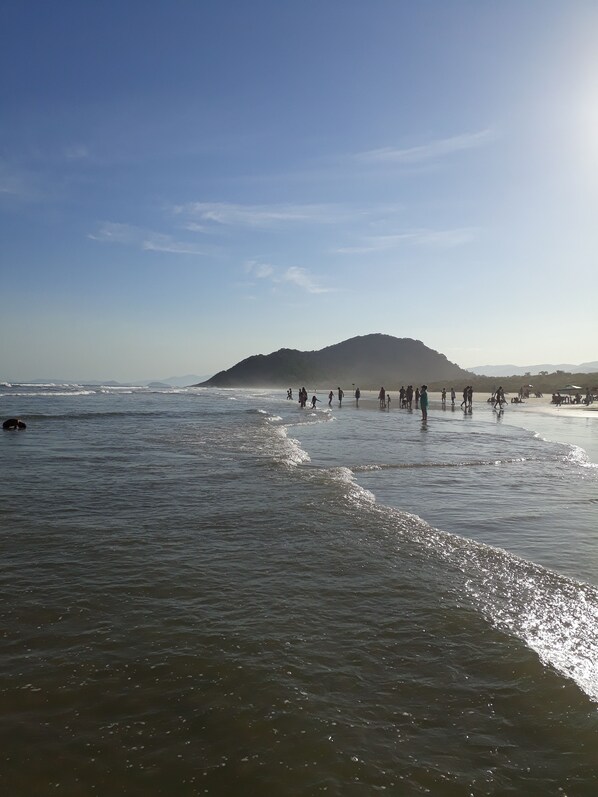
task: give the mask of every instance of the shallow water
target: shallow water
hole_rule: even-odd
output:
[[[303,410],[272,391],[164,391],[12,386],[0,394],[3,415],[21,414],[29,429],[1,436],[3,477],[0,482],[2,625],[0,784],[6,794],[255,795],[487,794],[594,795],[597,787],[598,613],[596,529],[598,470],[579,447],[546,439],[546,431],[496,421],[486,406],[476,406],[471,416],[432,409],[425,430],[414,412],[381,412],[372,404]]]

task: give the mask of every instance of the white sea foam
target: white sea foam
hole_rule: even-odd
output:
[[[330,469],[329,474],[337,481],[342,483],[348,487],[347,494],[347,499],[353,504],[359,506],[365,503],[370,504],[375,503],[375,495],[370,491],[358,485],[355,480],[354,475],[351,469],[344,467]]]
[[[598,702],[598,590],[592,586],[575,581],[500,549],[430,528],[425,536],[427,545],[453,562],[457,561],[459,568],[467,577],[465,588],[483,613],[493,625],[514,635],[526,643],[538,656],[542,662],[573,681],[593,700]]]
[[[470,588],[493,623],[517,636],[536,652],[541,661],[577,683],[592,700],[598,702],[598,591],[591,586],[579,583],[506,553],[498,552],[498,557],[492,556],[492,569],[485,569],[482,589],[470,581]],[[500,566],[496,567],[496,558],[500,559]]]
[[[95,395],[96,391],[94,390],[72,390],[70,391],[36,391],[35,393],[27,392],[12,392],[1,394],[4,396],[9,397],[25,397],[29,398],[48,397],[55,397]]]
[[[570,450],[566,457],[567,460],[582,467],[593,468],[598,468],[598,464],[596,463],[590,462],[586,451],[580,446],[574,444],[570,444]]]
[[[70,387],[77,388],[83,387],[83,385],[76,383],[13,383],[14,387],[41,388],[66,388]]]
[[[304,462],[310,461],[309,455],[301,446],[298,440],[289,437],[286,428],[282,426],[271,427],[279,441],[282,441],[283,444],[276,457],[277,462],[286,466],[295,467]]]
[[[465,576],[464,591],[492,625],[520,639],[537,654],[541,662],[577,684],[591,700],[598,703],[598,589],[588,584],[574,580],[501,549],[433,528],[419,516],[378,505],[377,510],[390,513],[396,532],[428,549],[434,557],[446,560],[448,565],[457,567]]]

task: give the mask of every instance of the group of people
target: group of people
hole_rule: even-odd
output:
[[[404,409],[412,409],[414,394],[414,390],[412,385],[408,385],[407,388],[401,387],[399,391],[400,407]],[[420,392],[418,387],[415,392],[416,409],[418,409]]]
[[[442,388],[441,395],[441,403],[443,408],[446,408],[447,400],[447,392],[446,388]],[[451,406],[453,407],[455,406],[456,396],[456,392],[453,386],[450,390]]]
[[[411,384],[406,389],[402,386],[399,392],[400,398],[400,407],[412,410],[414,396],[416,409],[422,409],[422,420],[427,420],[427,411],[429,402],[427,390],[427,385],[423,385],[420,390],[419,386],[414,390]],[[378,395],[380,409],[390,409],[391,396],[382,385]],[[301,408],[306,408],[308,400],[308,393],[304,386],[299,389],[299,404]],[[344,390],[338,385],[337,392],[339,407],[343,406]],[[360,387],[356,387],[354,395],[358,407],[361,394]],[[313,409],[320,400],[315,393],[310,401]],[[331,407],[334,397],[334,393],[331,389],[328,395],[328,406]],[[294,394],[291,387],[287,391],[287,399],[291,400]],[[454,405],[455,396],[454,389],[450,389]],[[443,390],[444,400],[446,399],[446,390]]]
[[[379,405],[381,409],[390,409],[391,399],[390,394],[386,392],[385,388],[381,386],[379,393]]]
[[[552,394],[552,398],[551,403],[555,404],[558,406],[563,403],[580,404],[582,403],[588,406],[595,400],[593,393],[589,388],[586,388],[586,395],[583,399],[580,390],[573,396],[568,395],[566,396],[561,395],[559,390],[556,394]]]
[[[427,413],[429,401],[426,384],[414,389],[412,385],[408,385],[407,388],[401,387],[399,391],[400,408],[412,410],[414,400],[416,409],[420,409],[422,414],[422,422],[427,422]]]
[[[308,394],[306,389],[303,385],[299,390],[298,398],[299,404],[301,408],[305,408],[307,404],[308,398]],[[292,391],[290,388],[287,392],[287,397],[292,399]]]
[[[421,388],[416,386],[415,390],[412,385],[408,385],[406,388],[402,385],[399,391],[400,408],[412,410],[415,403],[415,409],[422,409],[422,395],[425,391],[427,402],[427,385],[423,385]],[[443,389],[443,397],[445,402],[446,396],[446,389]]]
[[[401,386],[399,393],[399,406],[403,409],[420,409],[422,414],[422,420],[427,422],[427,413],[429,402],[427,385],[415,388],[409,384],[407,387]],[[507,402],[503,388],[499,387],[489,400],[494,408],[501,411]],[[473,387],[469,385],[463,389],[463,399],[460,406],[467,412],[471,412],[473,404]],[[390,395],[386,389],[381,387],[378,396],[380,409],[390,409],[391,399]],[[454,409],[456,401],[456,393],[455,388],[451,386],[449,394],[444,387],[441,392],[441,404],[444,409],[447,404],[447,396],[450,395],[451,405]],[[302,387],[299,392],[299,403],[302,408],[307,405],[308,397],[306,389]],[[344,396],[344,392],[339,385],[337,392],[339,407],[341,407]],[[360,387],[356,387],[354,396],[358,407],[361,394]],[[328,406],[331,407],[334,397],[334,393],[331,389],[328,395]],[[314,393],[311,402],[312,409],[316,407],[316,403],[320,401]],[[292,390],[290,387],[287,392],[287,399],[293,399]]]
[[[301,408],[305,408],[307,406],[308,398],[308,392],[304,386],[299,389],[299,404]],[[342,406],[342,402],[344,397],[344,392],[340,386],[337,389],[339,406]],[[320,402],[315,392],[311,399],[311,404],[312,408],[316,407],[317,402]],[[328,395],[328,406],[332,406],[334,395],[333,391],[331,390]],[[292,400],[293,397],[292,388],[287,389],[287,399]],[[355,396],[357,404],[358,405],[360,394],[359,388],[357,388],[355,392]]]
[[[473,386],[466,386],[463,391],[463,400],[460,405],[462,409],[467,410],[471,410],[473,402]]]

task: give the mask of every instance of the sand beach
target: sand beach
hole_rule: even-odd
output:
[[[545,439],[555,442],[567,443],[583,449],[592,463],[598,463],[598,401],[590,405],[565,404],[558,406],[551,404],[551,395],[547,394],[539,398],[531,397],[520,404],[510,404],[510,398],[515,394],[506,394],[507,403],[498,417],[488,402],[489,394],[481,392],[474,394],[474,405],[473,410],[476,420],[486,417],[489,422],[500,422],[533,431]],[[440,391],[430,391],[429,424],[433,424],[439,412],[461,414],[462,391],[458,391],[454,409],[448,396],[446,408],[442,408],[441,395]],[[379,408],[378,391],[362,390],[359,405],[362,410],[375,410]],[[391,404],[385,411],[392,414],[407,412],[400,409],[399,392],[390,390]],[[343,407],[355,407],[355,402],[353,392],[345,391]],[[336,390],[332,405],[333,409],[339,408]],[[420,411],[414,406],[413,415],[420,416]],[[321,402],[320,407],[327,405],[327,398]]]

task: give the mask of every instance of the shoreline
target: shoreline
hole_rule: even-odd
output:
[[[509,402],[504,406],[504,411],[509,410],[517,412],[539,412],[557,417],[559,416],[574,415],[580,417],[593,417],[598,411],[598,401],[588,406],[584,404],[563,404],[559,406],[552,404],[550,396],[544,396],[540,398],[532,397],[525,399],[522,404],[512,404]],[[441,393],[429,393],[431,401],[441,402]],[[480,402],[479,394],[474,394],[474,402]]]
[[[550,395],[539,398],[534,397],[527,400],[522,404],[506,404],[502,413],[497,414],[486,401],[487,394],[474,394],[473,417],[483,422],[502,423],[522,428],[537,434],[547,440],[577,447],[585,452],[590,467],[598,466],[598,417],[598,401],[589,406],[582,405],[552,405]],[[351,394],[345,394],[342,408],[393,413],[409,413],[417,418],[422,412],[414,406],[412,410],[402,410],[399,405],[399,393],[390,392],[391,404],[390,409],[379,408],[377,391],[362,391],[358,408],[355,407],[355,397]],[[435,391],[429,393],[430,401],[428,419],[429,428],[433,428],[435,422],[447,412],[455,421],[463,412],[460,407],[462,396],[458,394],[453,408],[448,398],[446,409],[441,409],[441,392]],[[332,410],[339,410],[336,393],[332,403]],[[328,409],[327,402],[321,402],[320,407]]]
[[[558,406],[552,404],[549,396],[544,396],[540,398],[531,397],[520,404],[512,404],[508,402],[504,407],[503,413],[538,413],[555,417],[598,418],[598,401],[588,406],[584,404],[565,404]],[[358,407],[378,409],[378,395],[377,391],[362,390]],[[441,405],[441,391],[429,391],[430,410],[438,409]],[[390,410],[401,410],[398,391],[386,391],[391,397]],[[344,392],[343,406],[355,406],[355,398],[353,393]],[[474,393],[474,407],[480,409],[482,405],[488,405],[486,399],[479,398],[481,394]],[[458,393],[455,402],[455,409],[460,409],[462,394]],[[327,393],[325,393],[326,399],[319,399],[319,406],[323,408],[328,406]],[[332,402],[332,408],[338,409],[338,399],[335,390]],[[446,408],[451,409],[450,397],[447,397]],[[308,406],[314,391],[308,391]],[[413,412],[419,411],[413,405]],[[322,391],[317,391],[316,395],[321,395]],[[293,401],[297,401],[294,396]]]

